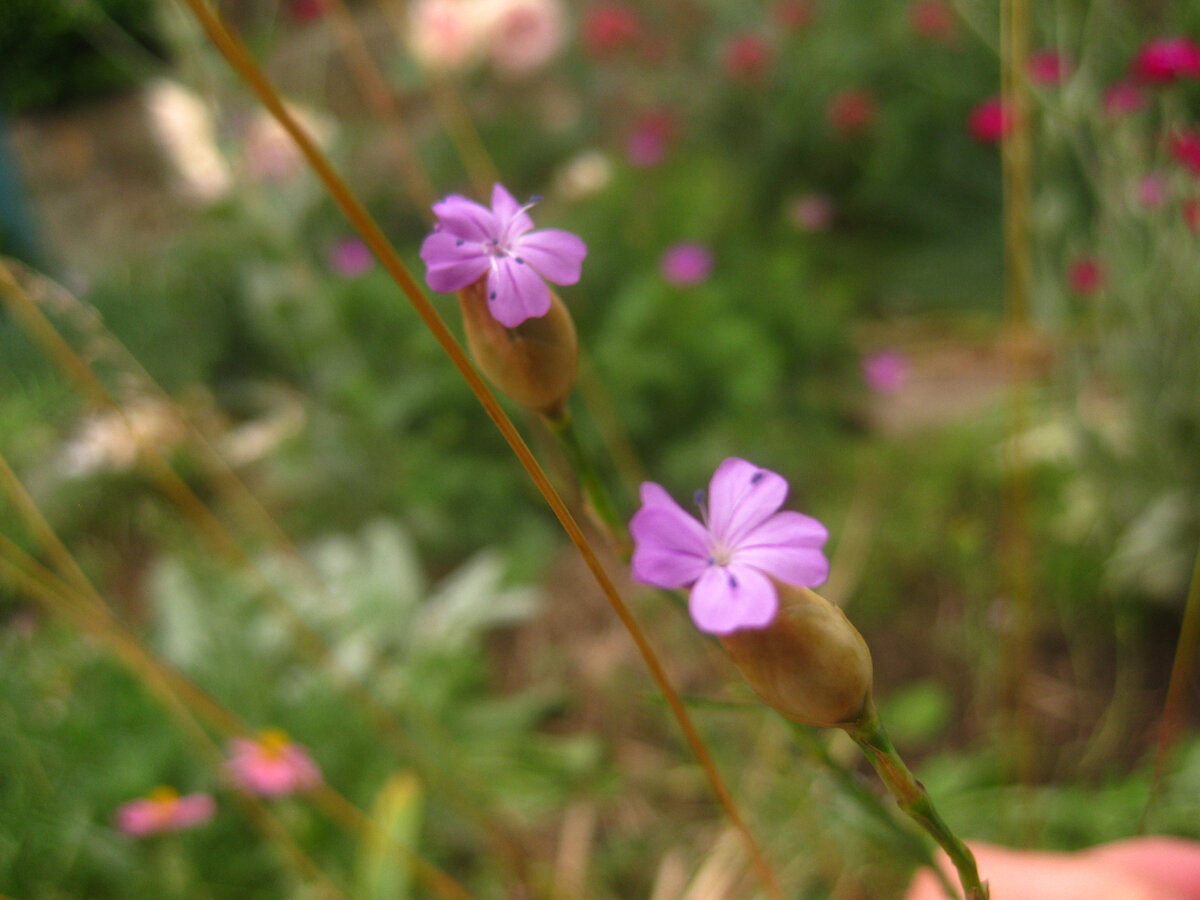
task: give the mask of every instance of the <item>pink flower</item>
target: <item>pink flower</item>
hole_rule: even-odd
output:
[[[689,286],[701,283],[709,277],[713,266],[712,254],[705,246],[695,243],[678,243],[668,248],[661,259],[660,270],[664,279],[675,286]]]
[[[946,44],[953,40],[956,34],[956,17],[949,5],[941,0],[919,0],[910,6],[909,11],[910,23],[915,33],[921,37]]]
[[[877,108],[873,97],[863,89],[848,89],[832,97],[827,107],[827,118],[835,130],[845,137],[863,131],[873,124],[877,114]]]
[[[833,201],[827,195],[816,193],[808,193],[800,196],[793,200],[788,209],[788,217],[794,225],[804,231],[815,232],[827,230],[832,224],[836,211]]]
[[[566,41],[566,23],[560,0],[487,0],[488,4],[484,17],[487,24],[485,30],[492,64],[499,73],[511,76],[523,76],[539,70],[559,53]]]
[[[269,729],[262,732],[256,739],[234,738],[231,744],[230,758],[227,764],[234,782],[244,790],[261,796],[276,797],[314,788],[322,782],[320,771],[307,751],[279,729]]]
[[[876,392],[883,394],[894,393],[902,388],[908,379],[909,369],[907,359],[896,351],[886,350],[869,355],[863,362],[863,377],[869,387]]]
[[[812,23],[814,12],[811,0],[777,0],[772,9],[772,17],[779,26],[788,31],[797,32],[804,30]]]
[[[1145,106],[1146,100],[1145,93],[1139,85],[1132,81],[1127,80],[1114,83],[1105,91],[1103,105],[1106,113],[1112,116],[1117,116],[1137,112]]]
[[[642,115],[638,120],[627,142],[627,154],[631,164],[640,168],[647,168],[658,164],[665,156],[668,145],[674,139],[677,128],[674,116],[667,110],[657,110]]]
[[[724,68],[728,76],[733,80],[741,82],[755,82],[761,80],[770,66],[774,55],[770,44],[761,36],[751,33],[744,33],[731,37],[725,44],[722,55]]]
[[[1195,175],[1200,176],[1200,130],[1180,130],[1171,135],[1169,139],[1169,145],[1172,153],[1178,162]]]
[[[1072,262],[1068,270],[1068,281],[1072,291],[1081,296],[1089,296],[1095,293],[1103,287],[1106,277],[1105,269],[1095,257],[1082,257]]]
[[[117,810],[116,819],[117,827],[126,834],[135,837],[143,837],[159,833],[180,831],[194,827],[211,819],[216,809],[215,801],[209,794],[197,793],[180,796],[172,787],[159,787],[145,797],[125,803]]]
[[[639,14],[631,7],[619,2],[606,2],[592,7],[586,12],[581,28],[584,51],[594,58],[604,58],[636,46],[642,38],[643,29]]]
[[[485,36],[483,23],[476,8],[469,4],[468,0],[417,0],[407,7],[408,26],[405,37],[407,48],[418,64],[433,71],[448,72],[463,69],[476,62],[482,51]]]
[[[981,143],[996,143],[1002,140],[1011,130],[1013,123],[1012,112],[1000,97],[993,97],[982,102],[971,111],[968,121],[968,127],[972,136]]]
[[[501,184],[494,184],[490,210],[461,196],[453,194],[432,206],[438,220],[434,231],[422,244],[420,254],[427,267],[426,281],[434,291],[454,292],[486,277],[489,307],[496,320],[506,327],[515,327],[527,319],[546,315],[552,302],[545,280],[561,285],[575,284],[579,279],[587,245],[577,236],[557,229],[532,231],[533,223],[526,211],[537,201],[521,206]]]
[[[1070,73],[1071,65],[1065,57],[1053,50],[1042,50],[1031,55],[1027,63],[1029,77],[1035,83],[1048,86],[1061,83]]]
[[[1160,173],[1149,173],[1139,180],[1137,194],[1140,204],[1146,208],[1153,209],[1161,207],[1167,200],[1167,185],[1166,178]]]
[[[291,0],[288,9],[293,20],[300,23],[308,23],[319,19],[325,12],[324,0]]]
[[[1200,78],[1200,46],[1190,39],[1181,36],[1156,39],[1146,44],[1133,62],[1133,72],[1139,79],[1152,84],[1166,84],[1182,78]]]
[[[347,278],[352,278],[362,275],[371,270],[375,262],[374,258],[367,246],[360,240],[354,237],[348,237],[338,242],[333,248],[330,254],[330,263],[335,272]]]
[[[635,545],[632,560],[633,575],[638,581],[664,588],[690,587],[689,611],[697,627],[711,634],[728,634],[742,628],[761,628],[772,622],[778,607],[778,596],[771,578],[796,586],[811,587],[821,584],[828,576],[828,562],[822,550],[828,534],[821,522],[797,512],[779,512],[789,488],[784,477],[737,458],[727,459],[718,467],[710,483],[708,509],[702,492],[697,493],[703,524],[682,510],[659,484],[647,482],[641,486],[642,506],[629,524]]]

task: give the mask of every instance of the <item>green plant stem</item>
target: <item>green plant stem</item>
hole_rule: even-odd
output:
[[[862,714],[856,722],[847,727],[847,731],[864,752],[902,811],[928,832],[945,852],[957,870],[967,900],[988,900],[989,892],[986,884],[981,882],[976,861],[971,851],[953,832],[941,817],[924,787],[913,775],[894,748],[884,728],[873,701],[870,697]]]
[[[596,522],[611,540],[623,557],[628,556],[629,548],[624,526],[617,514],[611,495],[581,444],[570,412],[565,410],[560,415],[543,415],[543,420],[556,438],[577,481],[584,494],[588,511]]]

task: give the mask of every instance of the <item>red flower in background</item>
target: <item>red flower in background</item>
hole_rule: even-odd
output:
[[[845,136],[849,136],[865,130],[873,124],[877,116],[877,105],[871,94],[861,89],[848,89],[837,94],[830,100],[827,109],[827,117],[834,130]]]
[[[724,68],[728,76],[735,81],[751,82],[760,80],[769,68],[774,56],[771,45],[761,36],[751,33],[743,33],[731,37],[725,44],[722,56]]]
[[[941,0],[919,0],[909,7],[909,16],[911,25],[915,33],[923,38],[947,44],[955,38],[957,28],[956,15],[949,5]]]
[[[320,18],[324,12],[324,0],[291,0],[288,10],[293,20],[302,23],[312,22]]]
[[[1093,257],[1083,257],[1072,262],[1068,270],[1068,281],[1072,291],[1081,296],[1089,296],[1095,293],[1103,287],[1105,280],[1105,271],[1099,261]]]
[[[778,25],[787,30],[797,32],[807,28],[812,22],[814,14],[812,3],[808,0],[778,0],[772,10],[773,18]]]
[[[643,34],[642,23],[636,11],[630,7],[620,3],[604,3],[593,7],[586,13],[581,27],[584,49],[587,54],[595,58],[604,58],[634,47],[641,41]]]
[[[1166,84],[1182,78],[1200,78],[1200,45],[1186,37],[1177,36],[1154,40],[1145,45],[1134,60],[1133,71],[1138,78],[1153,84]]]
[[[1068,59],[1054,50],[1044,50],[1031,55],[1027,63],[1029,77],[1035,83],[1048,86],[1061,83],[1070,73],[1072,67]]]
[[[1146,96],[1142,87],[1132,80],[1126,80],[1112,84],[1104,93],[1103,105],[1106,112],[1111,116],[1115,116],[1137,112],[1145,106]]]
[[[1184,220],[1190,230],[1194,233],[1200,232],[1200,199],[1192,198],[1184,202],[1182,210]]]
[[[673,140],[677,132],[677,123],[675,117],[669,110],[659,109],[641,115],[627,141],[627,153],[630,163],[637,167],[644,168],[653,166],[662,161],[669,145]]]
[[[1014,120],[1011,110],[1000,97],[993,97],[984,101],[974,108],[968,117],[968,128],[972,136],[981,143],[996,143],[1002,140],[1011,130]]]
[[[1181,130],[1171,135],[1169,139],[1170,149],[1175,158],[1179,162],[1193,174],[1200,177],[1200,131],[1194,130]]]

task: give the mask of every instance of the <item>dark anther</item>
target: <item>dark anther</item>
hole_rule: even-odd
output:
[[[739,587],[736,577],[731,573],[727,574],[729,586],[735,590]]]
[[[764,471],[758,471],[751,477],[750,482],[753,485],[759,483],[764,476]]]

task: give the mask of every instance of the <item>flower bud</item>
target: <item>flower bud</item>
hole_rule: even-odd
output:
[[[758,697],[785,717],[799,723],[829,727],[854,724],[867,706],[872,684],[872,660],[864,639],[838,608],[811,590],[775,582],[779,598],[779,609],[771,623],[764,628],[739,630],[720,638],[724,648]]]
[[[577,337],[569,312],[555,293],[551,290],[551,307],[545,315],[527,319],[511,329],[496,321],[487,305],[485,278],[458,290],[467,342],[477,366],[496,388],[517,402],[536,411],[552,416],[560,415],[576,378],[578,368]]]

